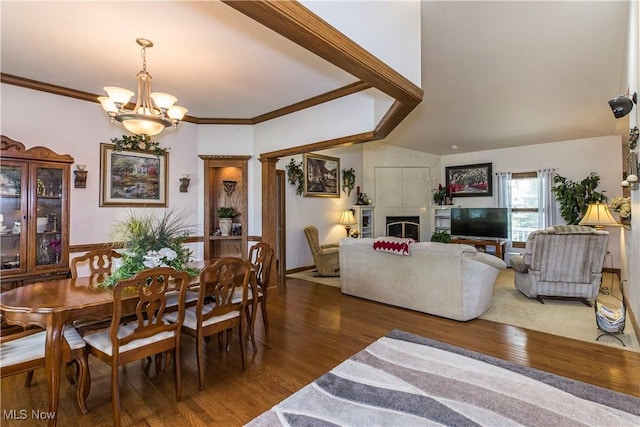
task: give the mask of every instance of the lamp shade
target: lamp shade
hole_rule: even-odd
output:
[[[340,218],[339,223],[339,224],[344,225],[351,225],[356,224],[356,221],[353,213],[350,209],[346,209],[348,210],[343,211]]]
[[[589,205],[586,213],[579,223],[581,225],[591,226],[598,230],[602,230],[604,226],[619,226],[621,225],[610,213],[606,204],[598,203]]]

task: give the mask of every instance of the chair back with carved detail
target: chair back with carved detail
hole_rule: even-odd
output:
[[[268,327],[267,304],[269,280],[272,262],[274,254],[274,249],[266,243],[261,242],[254,245],[250,248],[249,259],[253,267],[253,273],[255,276],[255,283],[257,288],[254,292],[258,295],[250,295],[250,299],[256,297],[256,303],[260,303],[265,332],[268,333],[269,325]],[[252,313],[253,316],[258,313]],[[253,334],[253,330],[250,332]]]
[[[106,278],[111,275],[115,258],[116,259],[121,258],[121,254],[110,248],[102,248],[100,249],[92,250],[81,256],[77,257],[72,260],[71,269],[72,278],[77,278],[79,264],[87,263],[90,270],[90,277],[101,282]]]
[[[219,346],[222,350],[222,333],[226,331],[227,335],[226,351],[229,351],[233,328],[238,328],[242,365],[245,369],[245,353],[243,323],[243,314],[248,298],[248,284],[251,272],[251,265],[248,261],[233,257],[226,257],[217,260],[211,265],[202,270],[199,279],[199,294],[196,306],[186,308],[184,322],[182,328],[183,332],[195,337],[200,389],[204,389],[204,338],[214,334],[219,334]],[[170,320],[176,316],[170,312],[166,317]],[[237,298],[240,293],[241,298]]]

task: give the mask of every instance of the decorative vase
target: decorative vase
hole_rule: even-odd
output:
[[[222,237],[223,236],[229,236],[231,232],[232,226],[232,219],[230,218],[220,218],[219,220],[219,224]]]
[[[50,243],[47,237],[43,235],[40,240],[39,246],[37,252],[37,264],[42,265],[51,264],[51,257],[49,247],[50,247]]]

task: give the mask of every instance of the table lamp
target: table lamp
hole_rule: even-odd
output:
[[[597,202],[589,205],[587,211],[579,223],[581,225],[591,226],[597,230],[602,230],[606,226],[622,226],[610,213],[606,204]]]
[[[352,210],[351,209],[347,209],[342,212],[339,222],[339,224],[344,225],[346,230],[347,236],[351,235],[350,234],[351,225],[357,224]]]

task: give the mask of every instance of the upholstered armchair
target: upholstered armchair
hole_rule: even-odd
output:
[[[577,299],[590,306],[597,297],[601,281],[603,264],[607,249],[609,233],[584,226],[567,225],[550,227],[532,232],[527,239],[525,252],[510,259],[511,266],[515,272],[515,287],[527,297],[538,299],[543,304],[543,298]]]
[[[338,243],[321,245],[319,242],[318,231],[317,227],[313,226],[307,226],[304,230],[315,264],[317,271],[320,276],[339,276],[339,250]]]

